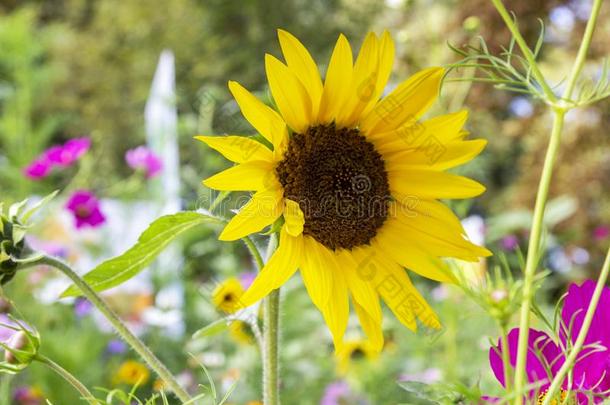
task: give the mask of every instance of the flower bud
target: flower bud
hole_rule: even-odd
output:
[[[40,337],[36,331],[29,329],[29,327],[11,318],[10,324],[4,324],[1,326],[14,332],[5,342],[0,342],[0,346],[4,347],[4,361],[0,362],[0,372],[15,374],[23,370],[31,363],[38,353],[40,345]]]

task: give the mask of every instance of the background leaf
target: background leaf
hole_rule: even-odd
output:
[[[210,216],[194,212],[182,212],[161,217],[154,221],[141,235],[135,245],[123,254],[102,263],[84,276],[84,280],[96,291],[103,291],[116,286],[132,278],[149,265],[169,243],[188,230],[198,225],[209,223],[219,223],[218,219]],[[80,295],[80,290],[72,284],[61,296],[66,297]]]

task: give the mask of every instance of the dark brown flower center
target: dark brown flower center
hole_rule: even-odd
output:
[[[387,216],[390,194],[387,175],[382,157],[357,129],[337,128],[333,124],[310,127],[304,134],[294,134],[291,138],[283,159],[275,170],[284,189],[284,197],[297,202],[304,214],[305,221],[303,233],[311,236],[320,243],[331,249],[350,249],[370,242],[384,222]]]

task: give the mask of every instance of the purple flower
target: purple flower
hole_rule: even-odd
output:
[[[74,305],[74,310],[75,314],[78,318],[82,318],[90,314],[93,308],[93,306],[90,301],[84,298],[80,297],[79,297],[75,300]]]
[[[18,332],[14,328],[20,327],[4,313],[0,313],[0,342],[6,343]]]
[[[351,395],[351,390],[347,383],[343,381],[339,381],[329,384],[326,388],[323,397],[320,402],[320,405],[340,405],[342,400],[343,400]]]
[[[512,235],[506,235],[506,236],[502,238],[500,243],[502,248],[506,251],[513,251],[518,247],[519,241],[518,237],[514,235],[510,234]]]
[[[75,219],[77,228],[81,228],[86,226],[97,227],[103,224],[106,220],[106,219],[101,210],[99,201],[95,195],[92,192],[84,190],[81,190],[74,192],[64,207],[71,211]]]
[[[57,166],[67,167],[71,165],[89,150],[91,143],[90,139],[86,137],[76,138],[67,141],[63,146],[54,146],[47,150],[44,155],[45,155],[48,161]]]
[[[595,228],[593,232],[593,236],[594,240],[598,241],[602,241],[610,236],[610,227],[609,227],[605,225],[600,225]]]
[[[39,391],[35,389],[28,387],[17,387],[13,393],[13,399],[16,404],[23,405],[37,405],[42,404],[43,398]]]
[[[127,350],[127,345],[121,340],[115,339],[113,339],[108,342],[106,349],[107,354],[122,354],[126,352]]]
[[[45,159],[37,158],[28,165],[24,170],[24,174],[28,177],[33,180],[38,180],[46,177],[50,173],[52,166],[50,162]]]
[[[34,180],[38,180],[49,175],[54,166],[65,167],[70,166],[86,153],[89,149],[91,145],[91,140],[87,137],[73,138],[62,145],[52,146],[37,157],[24,169],[24,174],[28,177]]]
[[[248,272],[244,272],[239,275],[239,280],[244,290],[246,290],[250,287],[257,275],[257,273],[249,271]]]
[[[127,151],[125,155],[125,159],[127,163],[132,169],[143,172],[147,178],[151,178],[159,174],[163,167],[161,159],[150,149],[144,146],[141,146]]]
[[[530,398],[543,397],[555,375],[565,361],[565,354],[562,349],[571,346],[576,341],[595,288],[595,282],[588,280],[581,285],[571,284],[564,302],[561,315],[562,323],[559,333],[559,344],[544,332],[530,329],[526,365],[526,374],[529,385],[533,387],[528,395]],[[580,352],[573,368],[571,385],[567,379],[563,382],[562,389],[577,392],[577,404],[590,404],[587,394],[595,395],[594,403],[602,403],[604,398],[610,397],[610,327],[610,312],[606,309],[610,307],[610,288],[605,287],[603,291],[585,341],[584,349]],[[505,380],[502,358],[503,347],[500,340],[497,346],[492,347],[489,353],[490,365],[498,381],[504,386]],[[519,330],[515,328],[508,333],[508,349],[511,367],[515,368]],[[497,402],[495,398],[485,397],[484,399],[492,403]]]

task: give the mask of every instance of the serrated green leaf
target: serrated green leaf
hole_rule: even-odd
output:
[[[180,235],[196,226],[207,223],[220,223],[217,218],[195,212],[182,212],[161,217],[154,221],[140,236],[136,244],[123,254],[102,263],[83,277],[85,281],[96,291],[103,291],[116,286],[132,278],[149,265],[160,253],[165,247]],[[60,297],[67,297],[80,295],[80,290],[73,284]]]

